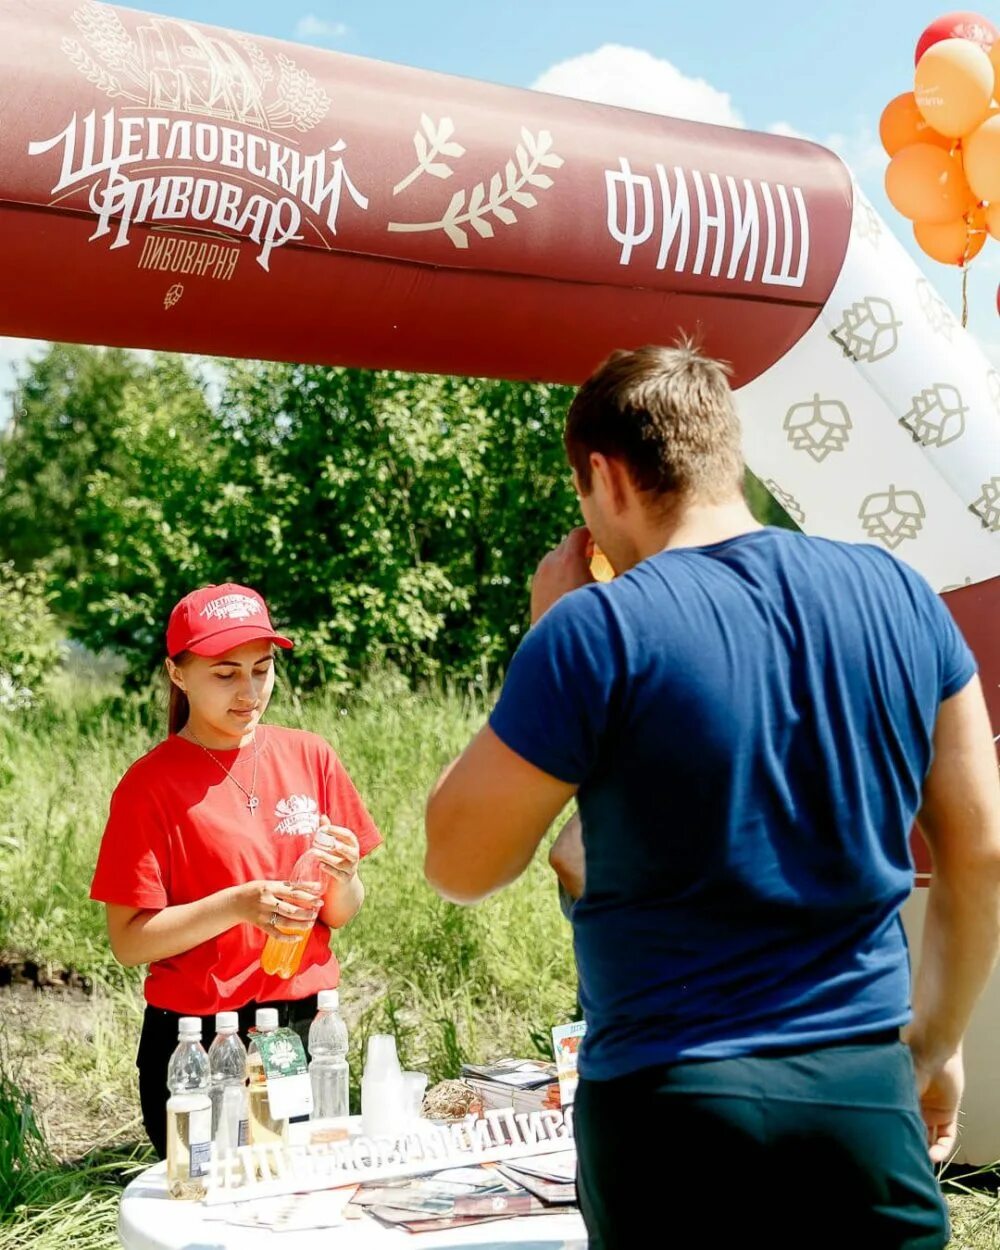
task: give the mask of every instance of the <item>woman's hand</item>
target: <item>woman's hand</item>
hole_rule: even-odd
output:
[[[238,887],[236,899],[239,919],[260,929],[269,937],[292,941],[301,935],[302,930],[314,921],[323,902],[322,883],[309,883],[311,890],[304,882],[293,886],[289,881],[255,880]]]
[[[327,851],[314,847],[314,852],[323,863],[333,881],[325,883],[324,893],[334,884],[346,883],[356,876],[360,859],[360,848],[356,835],[348,828],[332,824],[327,816],[321,816],[320,821],[320,829],[335,836],[337,844],[335,850]]]

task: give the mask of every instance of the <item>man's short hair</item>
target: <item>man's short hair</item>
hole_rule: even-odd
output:
[[[569,409],[564,434],[566,453],[585,495],[591,490],[590,453],[597,452],[624,462],[637,489],[659,495],[675,492],[717,501],[742,491],[744,467],[739,420],[728,379],[729,365],[705,356],[691,340],[683,338],[674,347],[652,346],[614,352],[580,388]]]

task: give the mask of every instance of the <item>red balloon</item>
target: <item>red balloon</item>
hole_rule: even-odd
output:
[[[958,11],[943,15],[932,22],[925,30],[917,43],[915,55],[915,64],[919,62],[927,48],[944,39],[955,38],[967,39],[979,45],[989,54],[992,45],[1000,38],[1000,32],[990,20],[979,14],[968,11]]]

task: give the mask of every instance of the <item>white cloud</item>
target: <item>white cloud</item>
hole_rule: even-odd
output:
[[[302,17],[298,20],[294,29],[294,36],[299,39],[319,42],[341,38],[349,32],[347,26],[342,22],[323,19],[311,13]]]
[[[688,77],[670,62],[641,49],[614,44],[606,44],[595,50],[553,65],[532,84],[535,90],[685,119],[733,127],[743,128],[745,123],[728,94],[719,90],[703,79]]]

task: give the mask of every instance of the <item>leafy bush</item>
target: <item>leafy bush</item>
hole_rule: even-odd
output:
[[[0,563],[0,710],[16,710],[33,702],[58,664],[60,653],[56,623],[50,607],[47,580],[43,572],[18,573],[11,562]]]

